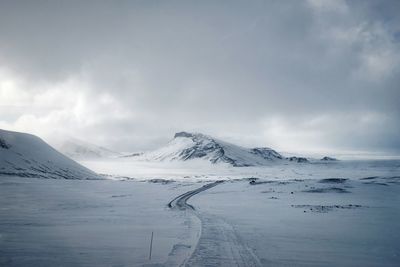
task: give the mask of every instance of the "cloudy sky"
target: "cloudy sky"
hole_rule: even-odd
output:
[[[176,131],[186,130],[206,133],[246,146],[269,146],[282,151],[304,152],[309,151],[361,151],[400,154],[400,7],[400,1],[316,1],[119,1],[2,1],[0,3],[0,128],[34,133],[46,139],[56,136],[71,136],[123,151],[151,149],[169,140]]]

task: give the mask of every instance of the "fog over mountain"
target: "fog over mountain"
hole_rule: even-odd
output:
[[[107,158],[111,158],[118,157],[122,156],[123,154],[111,150],[105,147],[97,146],[93,144],[74,138],[68,138],[63,140],[59,140],[58,142],[54,143],[56,149],[60,152],[69,157],[73,159],[80,160]]]
[[[310,1],[167,1],[163,2],[143,1],[0,1],[0,128],[36,134],[45,139],[60,135],[67,135],[118,151],[140,151],[154,149],[167,142],[172,134],[180,131],[201,132],[246,147],[268,146],[280,151],[302,152],[325,151],[341,153],[354,153],[359,151],[400,155],[400,28],[400,1]]]

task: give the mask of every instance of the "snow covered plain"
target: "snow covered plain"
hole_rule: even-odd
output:
[[[0,177],[0,266],[139,266],[152,263],[161,263],[173,266],[176,261],[181,261],[182,256],[176,253],[180,246],[187,246],[195,242],[190,230],[195,222],[183,212],[172,212],[166,205],[175,196],[197,186],[177,183],[165,184],[100,180],[64,180],[10,177]],[[151,261],[148,259],[151,231],[154,231],[154,241]],[[174,257],[167,257],[170,252],[175,252]]]
[[[176,161],[164,161],[160,162],[136,160],[128,158],[121,158],[117,159],[106,159],[79,161],[82,165],[99,173],[104,174],[111,175],[115,178],[133,178],[139,180],[146,180],[155,178],[176,180],[183,181],[205,181],[225,179],[237,179],[255,177],[269,179],[318,179],[322,177],[343,177],[355,179],[371,176],[391,176],[400,174],[400,160],[352,160],[329,162],[301,163],[290,162],[286,161],[273,163],[267,166],[241,167],[234,167],[228,164],[221,163],[217,164],[212,164],[201,159],[196,159],[184,162]]]
[[[0,266],[178,266],[182,264],[194,266],[397,266],[400,261],[400,161],[343,161],[324,163],[285,163],[262,167],[234,167],[224,164],[213,165],[200,161],[183,162],[145,162],[122,158],[109,160],[79,162],[96,172],[105,174],[106,180],[57,180],[3,176],[0,180]],[[185,199],[195,210],[188,208],[170,208],[166,205],[177,196],[221,179],[226,181]],[[154,230],[154,243],[152,259],[148,259],[149,255],[150,235]]]
[[[400,212],[400,182],[398,177],[386,185],[366,182],[372,180],[348,180],[339,183],[333,180],[327,182],[311,180],[271,181],[263,181],[258,184],[251,185],[245,182],[229,182],[206,191],[192,199],[190,204],[198,208],[197,212],[203,223],[202,235],[199,244],[200,250],[193,258],[193,262],[205,262],[215,266],[220,265],[228,266],[232,263],[231,259],[218,258],[218,255],[231,255],[225,251],[232,251],[232,246],[237,246],[232,240],[242,244],[253,253],[261,266],[398,266],[400,259],[400,228],[399,224]]]

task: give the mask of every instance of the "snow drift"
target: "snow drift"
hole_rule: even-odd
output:
[[[39,138],[31,134],[8,131],[0,129],[0,175],[12,175],[26,177],[53,178],[56,179],[99,179],[100,177],[95,173],[72,160],[57,151]]]

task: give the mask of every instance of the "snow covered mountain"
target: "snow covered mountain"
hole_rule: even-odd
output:
[[[339,161],[335,158],[326,156],[322,158],[321,157],[320,161]]]
[[[166,146],[151,152],[146,153],[142,156],[148,160],[166,161],[169,160],[178,160],[185,161],[195,159],[203,159],[213,163],[226,163],[236,167],[253,166],[267,165],[277,161],[283,161],[288,160],[271,148],[261,147],[263,148],[246,148],[222,141],[203,134],[197,133],[180,132],[175,134],[174,139],[169,142]]]
[[[0,129],[0,175],[5,175],[27,177],[49,178],[62,179],[99,179],[100,177],[95,173],[72,160],[55,150],[41,139],[31,134],[8,131]]]
[[[66,140],[64,140],[55,144],[56,149],[65,155],[71,158],[78,160],[94,159],[105,158],[110,158],[122,156],[122,154],[111,150],[107,148],[95,145],[75,138],[69,138]]]

